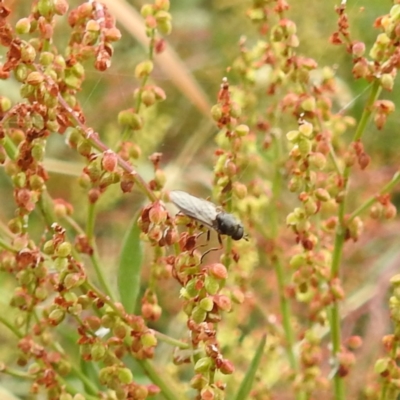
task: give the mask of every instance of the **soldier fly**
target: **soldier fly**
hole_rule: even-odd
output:
[[[195,220],[208,227],[214,229],[219,234],[218,238],[221,245],[221,240],[220,235],[227,235],[231,237],[235,240],[239,240],[243,238],[247,239],[244,233],[244,229],[242,223],[236,219],[233,215],[226,212],[221,208],[206,200],[195,197],[183,191],[177,191],[170,191],[169,195],[172,203],[185,215]]]

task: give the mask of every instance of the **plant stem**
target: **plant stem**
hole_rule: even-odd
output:
[[[361,206],[351,213],[348,219],[348,223],[363,212],[371,207],[374,203],[378,201],[378,196],[373,196],[362,204]],[[400,173],[396,172],[390,181],[383,187],[379,193],[379,195],[383,195],[387,193],[390,193],[394,188],[400,181]]]
[[[339,206],[338,214],[339,222],[335,237],[333,254],[330,275],[332,280],[339,277],[340,267],[345,239],[346,229],[345,214],[348,185],[351,167],[346,166],[343,175],[343,191],[345,195]],[[355,133],[353,139],[353,143],[360,140],[365,131],[368,122],[371,116],[373,109],[373,105],[380,93],[380,83],[377,79],[372,85],[370,95],[365,106]],[[339,302],[335,301],[332,306],[330,322],[331,328],[332,353],[335,360],[341,349],[341,323],[339,306]],[[334,379],[334,384],[335,400],[345,400],[344,380],[335,372]]]

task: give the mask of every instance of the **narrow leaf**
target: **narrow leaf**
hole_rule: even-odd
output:
[[[137,213],[132,220],[129,228],[124,238],[120,256],[120,260],[118,272],[118,288],[122,304],[127,312],[133,313],[136,304],[140,289],[140,280],[142,263],[143,257],[140,239],[140,230],[137,224],[138,215]]]
[[[266,342],[266,335],[264,335],[261,340],[258,346],[254,356],[247,372],[245,376],[242,381],[238,391],[235,397],[235,400],[245,400],[250,393],[255,377],[258,368],[261,360]]]

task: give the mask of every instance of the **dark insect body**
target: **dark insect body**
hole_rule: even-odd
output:
[[[172,191],[169,193],[171,202],[185,215],[216,231],[221,235],[226,235],[231,237],[235,240],[239,240],[245,237],[244,230],[242,223],[236,219],[233,215],[226,212],[221,208],[206,200],[195,197],[183,191]]]

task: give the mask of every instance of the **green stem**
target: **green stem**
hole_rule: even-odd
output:
[[[282,318],[282,324],[287,343],[286,348],[287,356],[292,369],[297,375],[300,371],[298,361],[294,353],[295,341],[295,336],[291,322],[292,318],[292,313],[289,300],[285,294],[286,281],[284,268],[282,264],[281,257],[276,251],[271,257],[271,263],[274,267],[277,278],[280,307]],[[278,203],[281,194],[282,184],[282,175],[280,167],[281,154],[283,153],[283,142],[277,138],[274,147],[275,151],[274,156],[276,168],[272,184],[272,191],[273,197],[271,203],[274,205]],[[277,207],[271,207],[269,215],[270,222],[269,227],[271,233],[269,235],[264,227],[260,226],[259,228],[264,238],[269,236],[274,240],[276,240],[279,232],[279,221],[277,213]],[[301,400],[306,398],[306,394],[302,391],[300,391],[295,394],[297,400]]]
[[[90,258],[98,279],[101,286],[104,291],[110,298],[111,299],[115,299],[115,297],[112,290],[110,285],[109,284],[109,280],[107,280],[104,274],[104,268],[102,268],[96,244],[93,242],[91,245],[93,249],[93,253]]]
[[[4,240],[0,238],[0,247],[11,252],[15,253],[19,252],[15,249],[5,241]]]
[[[282,322],[287,342],[287,353],[291,367],[294,371],[298,372],[298,363],[293,351],[295,342],[295,336],[292,327],[291,323],[292,315],[290,305],[287,297],[285,294],[285,274],[280,258],[277,257],[275,261],[273,262],[278,283],[278,288],[280,303],[280,307],[283,320]]]
[[[370,208],[374,203],[378,201],[378,196],[373,196],[362,204],[361,206],[351,213],[348,219],[348,223],[354,219],[356,217],[361,214],[366,210]],[[390,181],[383,187],[379,193],[379,195],[383,195],[391,192],[394,188],[400,181],[400,173],[396,172]]]
[[[346,203],[349,177],[352,167],[346,166],[343,175],[343,190],[345,194],[339,206],[338,214],[339,222],[336,233],[331,268],[331,279],[339,278],[340,267],[345,239],[346,228],[345,215]],[[373,105],[380,93],[380,83],[377,79],[371,87],[371,91],[353,138],[353,143],[360,140],[365,131],[368,122],[371,116],[373,109]],[[336,300],[332,306],[330,322],[331,326],[332,353],[335,360],[341,349],[341,322],[340,315],[339,304]],[[345,400],[344,380],[335,372],[334,381],[335,400]]]
[[[157,385],[160,389],[165,399],[170,400],[180,400],[183,398],[179,394],[179,390],[172,390],[171,385],[172,381],[173,380],[167,377],[165,371],[161,373],[155,369],[154,365],[148,360],[136,360],[146,372],[152,382]]]
[[[86,232],[89,244],[90,244],[93,250],[93,254],[91,256],[91,260],[96,273],[97,278],[102,288],[105,292],[111,299],[115,299],[109,282],[104,275],[104,268],[102,268],[97,248],[94,237],[95,213],[95,204],[89,202],[87,217]]]
[[[19,330],[10,322],[6,319],[5,319],[3,315],[0,314],[0,323],[1,323],[5,326],[10,329],[17,338],[22,338],[23,336],[23,334],[19,332]]]
[[[90,202],[89,202],[87,215],[86,234],[88,240],[91,245],[93,244],[94,233],[95,219],[95,204]]]

